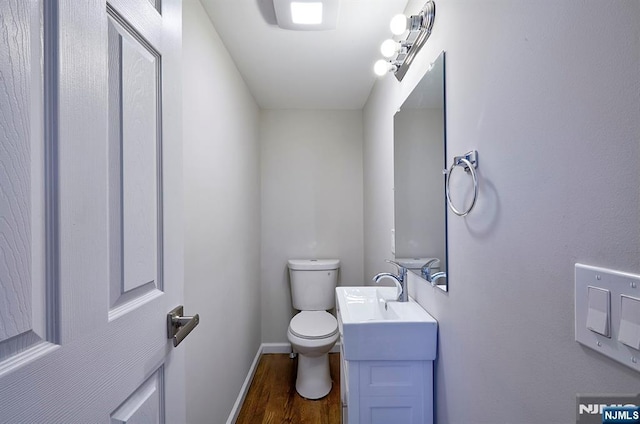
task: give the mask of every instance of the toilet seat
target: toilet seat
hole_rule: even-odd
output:
[[[290,323],[289,329],[293,335],[303,339],[321,339],[333,336],[338,332],[338,324],[336,318],[326,311],[302,311],[293,317]]]

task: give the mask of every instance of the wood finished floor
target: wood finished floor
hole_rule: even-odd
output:
[[[288,354],[266,354],[261,356],[255,375],[245,400],[240,411],[236,424],[327,424],[339,424],[341,420],[340,377],[340,363],[339,353],[329,354],[330,372],[333,383],[331,391],[326,397],[318,400],[309,400],[302,397],[295,391],[295,384],[297,359],[290,359]]]

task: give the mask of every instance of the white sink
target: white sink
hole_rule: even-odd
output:
[[[417,303],[411,299],[407,302],[396,302],[396,287],[360,286],[358,287],[336,287],[336,302],[345,360],[435,360],[437,347],[437,321]]]

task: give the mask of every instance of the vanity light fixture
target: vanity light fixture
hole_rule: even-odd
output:
[[[392,39],[385,40],[381,46],[381,52],[383,56],[389,58],[389,60],[382,59],[376,62],[374,66],[374,71],[378,76],[382,76],[389,72],[394,72],[398,82],[402,80],[415,56],[430,36],[434,21],[435,15],[435,4],[434,0],[429,0],[423,7],[418,14],[407,17],[404,15],[397,15],[391,20],[390,27],[392,33],[396,36],[401,36],[407,32],[405,40],[399,41]]]
[[[338,7],[338,0],[273,0],[275,13],[278,26],[284,29],[306,31],[318,31],[335,29],[337,25]]]

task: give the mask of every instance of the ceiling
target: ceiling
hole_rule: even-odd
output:
[[[393,16],[404,11],[408,0],[340,0],[337,29],[327,31],[294,31],[281,29],[277,26],[272,0],[201,0],[217,31],[260,107],[266,109],[363,109],[376,78],[373,72],[373,64],[380,58],[379,47],[382,41],[390,37],[389,22]]]

